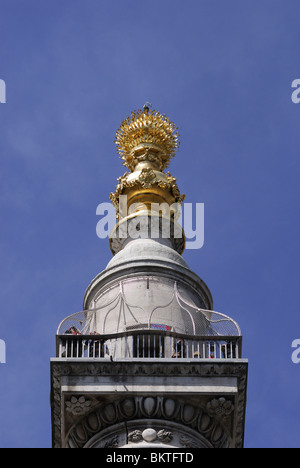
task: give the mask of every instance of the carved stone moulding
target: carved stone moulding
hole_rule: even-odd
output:
[[[214,448],[202,435],[180,424],[167,421],[153,420],[144,420],[131,421],[125,425],[125,423],[115,425],[97,434],[87,442],[84,448],[120,448],[124,449],[129,448],[164,448],[168,449],[177,448]]]
[[[227,448],[232,444],[228,429],[223,420],[210,415],[205,410],[186,401],[163,396],[149,397],[132,397],[126,398],[108,403],[101,404],[79,420],[70,430],[67,437],[66,448],[93,448],[97,447],[108,448],[118,447],[125,448],[132,446],[143,447],[158,446],[162,447],[219,448]]]
[[[170,423],[178,424],[197,433],[215,448],[224,447],[243,448],[248,362],[244,360],[237,360],[226,363],[212,360],[193,364],[158,363],[96,362],[66,362],[54,358],[51,363],[52,386],[51,395],[53,438],[53,447],[84,447],[95,435],[113,434],[111,429],[119,424],[129,427],[129,423],[134,423],[127,432],[130,443],[148,443],[143,434],[147,428],[157,432],[154,443],[161,443],[162,431],[173,434]],[[233,395],[217,392],[213,395],[189,396],[160,393],[136,396],[136,393],[108,394],[85,392],[82,386],[77,390],[69,390],[69,384],[73,378],[86,379],[110,378],[120,381],[123,377],[130,380],[140,376],[160,378],[168,380],[170,376],[187,379],[191,377],[208,378],[211,382],[222,377],[237,379],[237,394]],[[134,422],[146,419],[147,424],[139,425]],[[174,439],[170,435],[168,444],[175,444]],[[157,421],[164,421],[164,426],[157,426]],[[110,441],[105,439],[104,445]],[[113,443],[118,444],[116,438]]]

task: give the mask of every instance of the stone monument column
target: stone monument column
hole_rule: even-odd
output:
[[[143,109],[134,112],[122,122],[116,134],[116,145],[122,160],[128,171],[118,179],[116,191],[109,196],[116,209],[117,222],[108,242],[113,256],[106,267],[89,285],[84,296],[83,311],[69,316],[60,323],[57,333],[57,354],[51,361],[51,394],[53,447],[84,448],[217,448],[243,446],[248,362],[242,358],[242,336],[238,325],[233,319],[213,310],[212,296],[206,284],[187,264],[182,256],[185,246],[185,234],[178,221],[184,197],[179,190],[176,178],[165,172],[180,145],[177,127],[163,114],[151,110],[145,105]]]

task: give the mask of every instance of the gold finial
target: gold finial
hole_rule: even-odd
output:
[[[148,223],[149,219],[159,221],[159,235],[164,235],[163,224],[167,223],[171,230],[169,234],[172,245],[180,254],[183,252],[185,243],[183,230],[176,221],[180,214],[180,207],[186,195],[180,194],[175,177],[163,172],[179,147],[179,136],[176,126],[163,114],[150,110],[151,104],[146,102],[142,110],[135,111],[122,122],[116,134],[115,142],[124,165],[128,167],[130,171],[119,178],[115,193],[109,194],[115,208],[118,222],[110,238],[110,246],[114,255],[122,248],[125,239],[130,236],[128,229],[127,221],[138,220],[142,219]]]
[[[122,217],[119,200],[121,195],[127,195],[127,210],[129,211],[132,204],[138,212],[137,203],[151,211],[151,203],[166,203],[170,206],[174,204],[182,204],[185,196],[180,194],[175,178],[170,173],[166,174],[163,171],[168,165],[179,146],[179,135],[176,126],[163,114],[150,110],[151,104],[147,102],[141,110],[135,111],[123,121],[116,134],[116,143],[124,165],[128,167],[130,171],[118,179],[118,184],[115,193],[110,193],[110,198],[116,208],[118,220]],[[175,215],[179,216],[178,209]]]
[[[178,130],[175,125],[166,115],[153,111],[150,112],[150,103],[146,103],[142,110],[132,112],[130,117],[127,117],[121,124],[116,133],[116,138],[115,142],[124,165],[132,172],[136,170],[136,166],[141,162],[145,161],[149,161],[157,170],[162,171],[168,166],[171,159],[175,154],[180,144]]]

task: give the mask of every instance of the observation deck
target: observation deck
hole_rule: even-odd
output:
[[[140,359],[227,359],[240,359],[242,356],[242,336],[209,336],[185,335],[174,333],[167,331],[160,331],[159,330],[141,330],[108,335],[57,335],[57,352],[56,354],[58,358],[88,359],[109,359],[112,361],[119,359],[127,359],[131,360]]]
[[[122,280],[107,288],[97,302],[97,307],[71,315],[62,321],[57,330],[57,350],[56,354],[58,358],[82,359],[107,359],[114,361],[121,359],[131,360],[142,359],[240,359],[242,355],[242,338],[239,326],[232,318],[218,312],[201,308],[197,304],[197,297],[192,298],[192,291],[188,291],[179,282],[168,279],[159,279],[149,276]]]

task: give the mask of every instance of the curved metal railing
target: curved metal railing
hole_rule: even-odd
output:
[[[80,359],[108,359],[112,360],[125,359],[130,360],[143,359],[238,359],[242,357],[242,336],[223,336],[219,335],[209,336],[184,335],[169,331],[157,330],[134,330],[131,331],[107,335],[93,334],[71,334],[57,335],[57,358]]]

